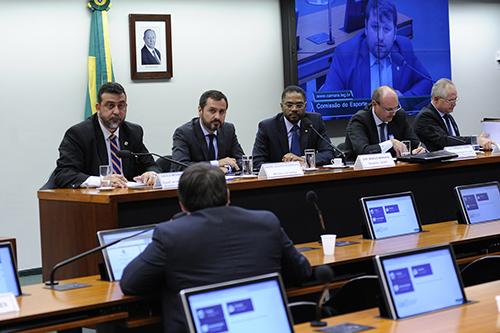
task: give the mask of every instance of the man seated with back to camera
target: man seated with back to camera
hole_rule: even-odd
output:
[[[301,282],[311,276],[311,267],[307,259],[297,251],[293,244],[281,227],[278,218],[269,211],[248,210],[230,205],[229,193],[223,171],[206,163],[198,163],[188,167],[180,178],[178,188],[179,204],[185,215],[158,225],[154,232],[152,241],[144,251],[125,268],[120,284],[124,293],[134,295],[155,295],[161,290],[163,310],[163,323],[165,332],[187,332],[187,327],[184,319],[182,307],[178,293],[183,289],[280,271],[286,284]]]
[[[365,109],[359,111],[352,117],[347,126],[346,133],[345,148],[347,152],[348,159],[355,160],[358,155],[390,152],[394,156],[399,156],[406,151],[406,146],[400,141],[409,140],[411,144],[413,155],[427,151],[421,144],[408,122],[405,111],[400,107],[398,96],[395,90],[388,86],[382,86],[373,91],[372,100]]]

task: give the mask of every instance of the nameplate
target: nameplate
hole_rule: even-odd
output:
[[[0,314],[8,313],[13,312],[19,312],[19,307],[16,299],[13,293],[2,293],[4,294],[0,294]]]
[[[457,146],[449,146],[444,148],[444,150],[453,153],[457,154],[459,156],[458,157],[454,159],[473,158],[477,157],[476,156],[476,153],[472,145],[461,145]]]
[[[181,176],[183,172],[181,170],[180,172],[176,172],[162,173],[158,174],[159,179],[161,186],[162,189],[177,189],[180,177]]]
[[[390,153],[380,153],[378,154],[368,154],[358,155],[354,165],[354,170],[371,169],[376,168],[391,167],[395,166],[394,161]]]
[[[303,176],[304,174],[303,170],[299,161],[295,161],[293,162],[288,162],[270,163],[262,164],[258,176],[259,179],[270,179],[290,177],[299,176]]]

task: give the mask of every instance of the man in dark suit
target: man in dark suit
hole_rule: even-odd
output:
[[[431,93],[431,103],[422,109],[417,116],[414,123],[415,132],[419,138],[426,146],[430,151],[440,150],[447,146],[471,144],[472,137],[468,136],[461,136],[458,126],[451,114],[454,110],[458,99],[456,87],[451,80],[442,78],[433,85]],[[485,133],[481,133],[477,143],[485,149],[491,150],[494,142],[487,137]]]
[[[397,35],[397,11],[395,6],[392,2],[385,0],[372,0],[367,3],[365,14],[365,27],[364,31],[348,41],[339,45],[335,51],[324,85],[319,89],[323,91],[330,91],[351,90],[355,98],[368,98],[373,90],[382,85],[392,86],[400,96],[420,96],[427,95],[432,84],[429,73],[414,53],[411,42],[408,38]]]
[[[220,167],[226,173],[240,170],[241,159],[243,152],[236,135],[234,125],[225,121],[228,104],[226,96],[222,92],[215,90],[209,90],[202,94],[199,101],[198,112],[199,117],[195,118],[176,129],[173,135],[172,159],[188,164],[197,162],[206,161],[212,165]],[[180,167],[173,166],[174,171]]]
[[[151,29],[147,29],[144,33],[143,39],[145,44],[141,50],[141,61],[142,65],[159,65],[161,62],[161,54],[159,50],[155,48],[156,38],[156,33]]]
[[[334,156],[334,152],[331,146],[326,142],[330,140],[327,135],[325,125],[320,115],[316,113],[305,113],[306,100],[305,93],[303,89],[297,86],[288,86],[284,90],[281,96],[281,106],[282,112],[271,118],[261,121],[258,126],[258,130],[253,148],[253,159],[254,167],[259,168],[264,163],[297,161],[304,162],[303,156],[305,149],[316,149],[316,164],[319,165],[329,164]],[[311,128],[312,125],[319,133],[323,138],[322,140]]]
[[[390,152],[395,156],[399,156],[406,151],[406,146],[400,141],[409,140],[413,149],[412,153],[417,154],[425,151],[424,147],[420,146],[420,142],[414,133],[407,120],[406,114],[399,104],[397,93],[390,87],[386,86],[382,86],[375,90],[372,96],[372,101],[368,105],[366,109],[358,111],[351,119],[347,125],[345,146],[348,158],[354,160],[360,154],[369,154]]]
[[[311,267],[306,258],[299,253],[281,227],[278,219],[273,213],[266,211],[252,211],[229,205],[229,194],[223,173],[217,168],[204,163],[199,163],[186,168],[179,181],[178,192],[180,207],[187,215],[158,225],[154,232],[152,241],[144,251],[125,268],[120,284],[124,294],[141,295],[156,295],[161,291],[163,306],[163,323],[165,332],[178,333],[187,331],[179,295],[180,290],[187,288],[274,272],[281,272],[286,284],[297,283],[311,276]]]
[[[142,156],[138,158],[122,159],[116,156],[116,151],[123,149],[139,153],[148,152],[143,143],[143,129],[138,125],[125,121],[127,109],[127,97],[123,87],[117,83],[105,83],[98,92],[96,108],[97,112],[86,120],[73,126],[67,130],[58,150],[60,154],[55,171],[51,177],[54,183],[50,187],[94,187],[100,185],[99,165],[110,165],[114,173],[110,176],[112,187],[127,187],[127,180],[135,179],[150,185],[154,184],[156,177],[156,172],[160,171],[151,156]]]

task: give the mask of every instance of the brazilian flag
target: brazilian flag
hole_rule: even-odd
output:
[[[90,0],[87,5],[92,12],[90,38],[88,61],[88,81],[85,114],[85,119],[96,112],[97,92],[101,85],[107,82],[113,82],[114,78],[110,50],[108,22],[107,12],[111,6],[111,0]]]

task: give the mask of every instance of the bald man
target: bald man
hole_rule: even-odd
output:
[[[366,109],[358,111],[350,120],[347,127],[346,134],[345,148],[347,152],[347,159],[354,160],[360,154],[384,153],[389,152],[394,156],[399,156],[406,151],[406,146],[400,141],[407,140],[411,141],[411,147],[415,147],[411,153],[416,154],[426,151],[413,131],[407,120],[406,114],[399,104],[398,96],[395,90],[388,86],[382,86],[373,91],[372,100],[368,105]]]

